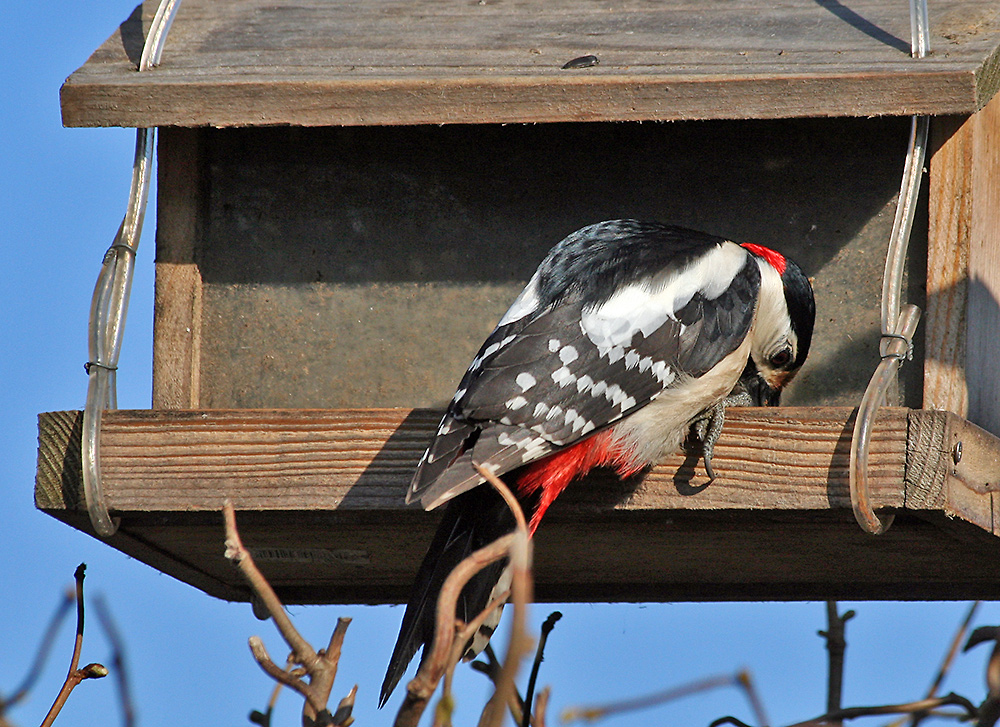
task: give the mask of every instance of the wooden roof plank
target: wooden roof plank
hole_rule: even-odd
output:
[[[590,0],[558,0],[542,5],[506,0],[461,4],[408,0],[370,0],[360,3],[302,2],[293,7],[248,0],[239,3],[185,0],[168,38],[162,64],[148,73],[135,71],[144,25],[152,15],[151,2],[137,12],[63,85],[63,122],[70,126],[331,125],[683,119],[970,113],[981,107],[1000,84],[1000,11],[987,0],[939,2],[932,9],[932,56],[918,61],[909,58],[907,6],[862,0],[846,6],[791,0],[752,7],[722,1],[614,4]],[[600,65],[564,71],[566,61],[585,54],[597,55]]]

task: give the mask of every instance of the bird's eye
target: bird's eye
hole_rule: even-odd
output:
[[[792,351],[785,347],[770,357],[770,362],[774,367],[779,368],[787,366],[792,361]]]

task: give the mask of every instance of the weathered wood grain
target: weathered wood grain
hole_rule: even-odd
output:
[[[238,509],[263,511],[400,510],[407,483],[440,418],[439,410],[384,410],[164,411],[108,411],[103,420],[101,454],[105,496],[111,510],[124,512],[163,511],[216,512],[225,498],[231,498]],[[722,509],[812,510],[850,507],[847,478],[851,410],[844,408],[786,408],[779,410],[742,410],[731,413],[714,455],[718,479],[709,486],[701,464],[689,456],[675,455],[624,489],[612,478],[596,478],[574,501],[580,508],[599,508],[611,501],[620,510]],[[904,505],[903,475],[906,462],[907,409],[887,409],[880,417],[872,445],[871,476],[876,506]],[[60,489],[46,484],[40,507],[79,507],[79,497],[61,502],[51,499]],[[56,436],[67,437],[74,413],[44,415],[53,421],[67,420]],[[71,483],[78,473],[52,470],[42,479]]]
[[[997,362],[1000,337],[1000,99],[995,99],[971,117],[944,119],[938,124],[936,150],[931,161],[929,221],[928,292],[924,407],[951,410],[995,434],[1000,434],[1000,366]]]
[[[924,318],[924,379],[923,408],[946,410],[966,417],[968,409],[968,394],[965,371],[966,353],[966,323],[968,292],[968,254],[973,197],[971,193],[972,150],[964,117],[945,117],[932,122],[932,153],[930,159],[928,222],[927,309]]]
[[[969,389],[969,420],[1000,437],[1000,323],[1000,98],[996,98],[972,117],[973,200],[969,245],[969,280],[967,324],[966,378]]]
[[[478,348],[553,244],[582,225],[621,216],[668,222],[778,249],[801,265],[814,281],[818,315],[808,364],[782,398],[786,405],[853,406],[860,400],[878,358],[880,274],[890,233],[910,120],[848,118],[654,124],[560,124],[374,128],[162,130],[159,170],[177,186],[161,185],[160,240],[154,349],[154,408],[275,408],[432,407],[445,405]],[[905,406],[920,407],[920,366],[903,367]],[[175,148],[184,137],[201,148],[203,177],[185,168],[185,155]],[[197,403],[186,404],[179,383],[197,381]],[[908,299],[923,308],[922,289],[914,283]],[[924,232],[918,227],[911,247],[922,249]]]
[[[173,23],[161,66],[149,72],[135,72],[135,51],[152,11],[149,2],[128,21],[63,85],[62,100],[64,124],[143,126],[342,125],[682,119],[971,113],[985,104],[1000,84],[1000,22],[995,4],[982,0],[932,3],[932,56],[919,61],[910,60],[907,6],[864,0],[846,5],[802,0],[748,5],[717,1],[608,4],[591,0],[558,0],[542,4],[500,0],[483,3],[443,3],[426,0],[371,0],[361,3],[328,3],[315,0],[277,7],[260,0],[227,3],[187,0]],[[587,69],[562,70],[568,60],[586,54],[598,55],[601,64]]]
[[[556,502],[538,536],[536,571],[539,598],[546,600],[600,600],[797,598],[963,598],[1000,596],[994,565],[1000,553],[1000,539],[994,536],[992,493],[970,488],[996,467],[1000,450],[994,437],[973,437],[952,414],[886,409],[881,413],[872,448],[873,502],[899,508],[896,523],[887,535],[874,538],[861,532],[851,516],[845,469],[851,429],[849,409],[732,410],[715,458],[720,477],[708,487],[700,466],[682,457],[671,458],[644,477],[625,483],[594,475]],[[403,505],[401,493],[439,415],[428,410],[271,411],[107,412],[102,450],[107,500],[123,524],[110,544],[211,594],[230,599],[248,597],[237,573],[224,559],[220,505],[227,495],[238,505],[241,533],[285,602],[392,602],[404,599],[437,517]],[[42,414],[36,503],[42,510],[89,532],[79,487],[79,411]],[[956,467],[951,458],[955,440],[965,441],[968,472]]]
[[[158,143],[158,175],[153,360],[153,409],[192,409],[200,407],[200,387],[202,330],[202,303],[203,283],[195,251],[203,235],[204,183],[202,152],[199,131],[190,129],[160,129]]]

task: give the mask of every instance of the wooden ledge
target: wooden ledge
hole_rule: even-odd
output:
[[[851,515],[847,469],[853,418],[848,408],[731,409],[714,460],[719,479],[709,485],[696,457],[673,456],[646,475],[626,483],[598,474],[571,488],[552,509],[538,536],[537,591],[543,600],[648,600],[773,598],[1000,598],[994,560],[1000,555],[1000,511],[993,493],[1000,478],[1000,441],[949,413],[887,408],[880,413],[871,448],[870,474],[874,506],[898,508],[897,524],[883,537],[863,535]],[[247,598],[239,575],[223,558],[220,506],[227,496],[236,504],[244,538],[287,603],[390,602],[403,600],[437,517],[401,503],[406,484],[439,419],[439,411],[385,409],[365,410],[118,411],[105,413],[101,448],[105,498],[122,525],[110,544],[211,594],[230,599]],[[89,533],[80,475],[81,412],[55,412],[40,415],[36,506]],[[955,463],[958,441],[963,455]]]
[[[426,0],[365,0],[348,4],[309,0],[281,6],[264,0],[185,0],[169,33],[160,67],[140,73],[135,70],[155,4],[146,0],[62,87],[63,122],[69,126],[302,126],[774,118],[778,117],[971,114],[986,104],[1000,83],[1000,20],[993,0],[942,0],[931,4],[931,56],[919,61],[911,60],[907,4],[865,0],[855,2],[747,3],[707,0],[625,6],[581,0],[554,0],[533,6],[496,0],[444,4]],[[564,70],[567,61],[591,54],[600,64]]]

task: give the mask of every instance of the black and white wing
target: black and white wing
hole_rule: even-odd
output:
[[[720,238],[680,228],[622,220],[584,228],[554,247],[472,362],[413,478],[406,501],[418,498],[428,510],[483,482],[472,462],[501,474],[548,455],[610,425],[654,400],[663,390],[701,376],[740,345],[752,326],[760,279],[759,268],[744,248]]]

